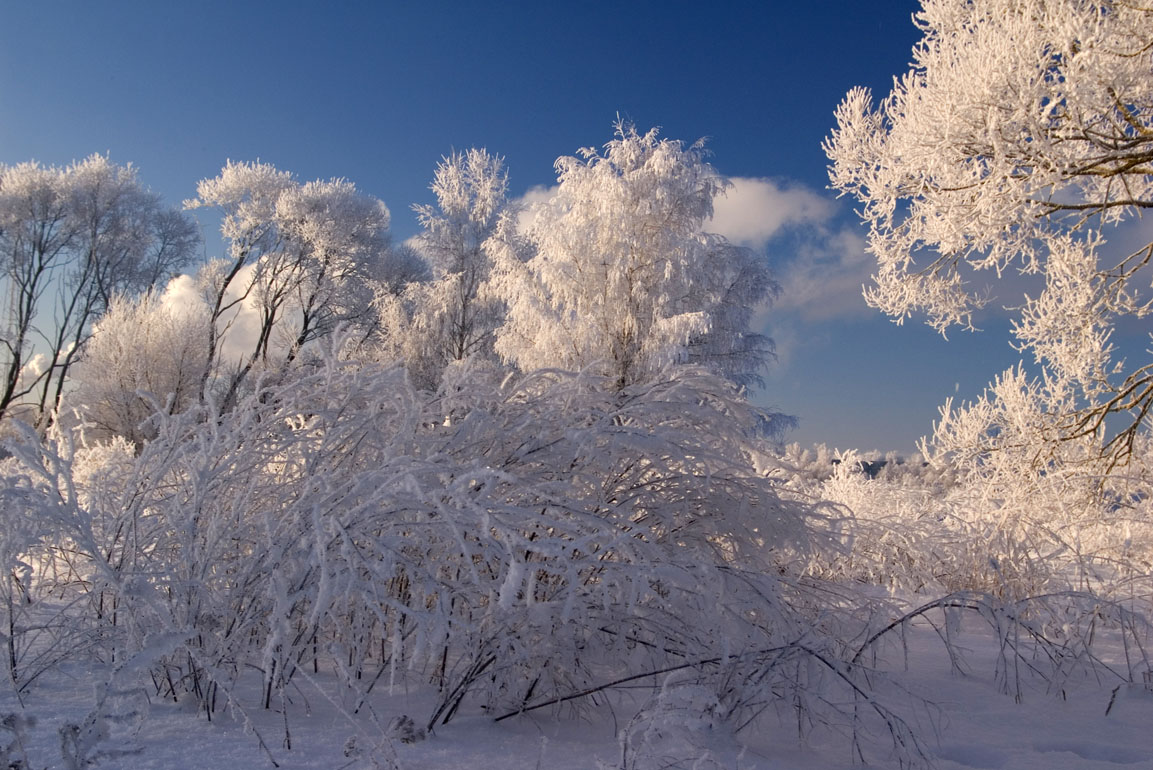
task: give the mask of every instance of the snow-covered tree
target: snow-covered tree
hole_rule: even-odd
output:
[[[371,283],[388,251],[389,212],[380,200],[360,194],[350,182],[340,179],[299,184],[291,175],[268,164],[229,162],[217,177],[200,181],[197,198],[186,202],[188,208],[213,207],[223,212],[221,232],[229,244],[229,255],[210,264],[202,274],[211,316],[207,331],[208,366],[203,384],[223,367],[220,357],[222,340],[242,308],[253,312],[257,318],[253,338],[221,385],[226,403],[234,398],[240,385],[255,368],[275,369],[292,362],[306,343],[332,331],[338,322],[365,318],[372,298]]]
[[[65,401],[76,404],[82,420],[91,426],[86,432],[90,438],[122,437],[138,447],[155,435],[155,428],[148,420],[160,409],[174,414],[196,403],[207,356],[203,341],[207,332],[207,307],[202,304],[180,305],[168,294],[149,291],[135,299],[123,296],[114,298],[108,310],[96,324],[83,356],[73,373],[75,388]]]
[[[22,381],[37,328],[35,324],[43,297],[54,275],[64,269],[70,258],[69,248],[73,238],[67,208],[67,194],[63,184],[61,170],[28,163],[0,170],[0,236],[3,240],[4,275],[7,284],[3,339],[5,351],[4,390],[0,398],[0,416],[4,416],[16,402],[34,389],[35,381],[30,384]]]
[[[199,237],[192,221],[180,212],[163,208],[158,196],[142,186],[133,167],[115,165],[103,156],[95,155],[65,167],[44,167],[34,162],[0,168],[0,271],[6,288],[0,306],[3,313],[2,352],[3,382],[0,394],[0,418],[19,405],[27,406],[28,418],[43,427],[60,401],[68,374],[87,340],[93,320],[103,313],[114,296],[140,292],[168,279],[190,257]],[[43,361],[30,361],[34,345]]]
[[[437,204],[413,206],[423,227],[413,244],[427,262],[431,274],[428,281],[412,281],[400,291],[386,291],[377,301],[384,333],[383,347],[386,355],[403,359],[414,383],[423,389],[436,389],[447,365],[473,358],[493,362],[494,331],[503,319],[503,301],[480,290],[491,274],[493,245],[489,242],[502,219],[515,214],[507,197],[507,177],[502,158],[479,148],[449,155],[438,165],[432,187]]]
[[[278,200],[277,217],[287,250],[295,252],[285,284],[295,280],[295,317],[290,327],[287,356],[291,361],[308,342],[333,332],[337,324],[362,321],[372,300],[372,281],[378,277],[381,266],[389,264],[388,210],[380,200],[358,193],[354,185],[346,180],[313,181],[289,191]]]
[[[424,230],[418,238],[421,251],[428,258],[434,278],[432,295],[439,300],[434,310],[439,320],[441,356],[446,360],[461,360],[474,354],[491,354],[494,330],[500,318],[499,302],[478,296],[480,287],[488,277],[492,261],[484,243],[494,234],[500,218],[510,212],[507,197],[507,177],[502,158],[481,149],[471,149],[464,153],[454,153],[439,164],[431,188],[437,199],[436,206],[425,205],[414,207]]]
[[[1043,388],[1065,395],[1050,419],[1055,439],[1097,438],[1113,463],[1128,457],[1153,405],[1153,371],[1148,363],[1118,363],[1111,340],[1112,330],[1125,318],[1147,318],[1151,308],[1146,285],[1153,243],[1118,251],[1107,246],[1106,237],[1117,239],[1117,227],[1153,205],[1153,8],[1139,3],[1110,0],[925,0],[916,20],[925,37],[914,50],[913,67],[878,106],[864,88],[851,91],[837,110],[837,127],[826,143],[833,186],[859,200],[878,267],[867,301],[899,320],[922,310],[936,329],[972,325],[973,313],[988,300],[974,280],[974,271],[1019,272],[1044,278],[1044,289],[1013,303],[1021,308],[1014,334],[1056,386]],[[1110,438],[1105,421],[1111,414],[1124,414],[1125,427]]]
[[[489,289],[508,302],[507,319],[497,332],[496,352],[525,371],[545,367],[594,370],[610,377],[618,389],[651,378],[667,364],[699,362],[741,383],[754,378],[772,347],[767,339],[748,330],[751,309],[771,295],[775,286],[762,259],[702,229],[726,183],[704,159],[704,147],[659,138],[656,129],[640,135],[632,125],[618,123],[616,137],[605,146],[603,154],[587,147],[577,156],[557,160],[558,188],[554,198],[535,209],[526,235],[533,255],[523,263],[511,248],[497,241],[500,262]]]

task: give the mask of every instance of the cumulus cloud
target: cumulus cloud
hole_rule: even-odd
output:
[[[714,215],[706,227],[710,231],[724,236],[732,242],[761,250],[785,227],[822,225],[833,217],[835,210],[834,202],[803,186],[782,184],[769,179],[730,177],[731,187],[714,202]]]
[[[838,218],[842,208],[832,199],[804,186],[768,179],[733,177],[727,195],[715,201],[714,215],[707,227],[732,241],[766,253],[774,266],[782,289],[779,299],[758,321],[778,321],[787,316],[810,323],[864,315],[870,312],[861,296],[861,288],[869,279],[872,261],[866,252],[864,239],[851,222],[847,225]]]
[[[231,365],[236,365],[244,361],[256,347],[261,328],[261,311],[254,292],[245,292],[242,298],[243,287],[250,286],[257,265],[247,265],[238,272],[226,298],[226,302],[239,300],[230,312],[225,313],[221,318],[223,330],[221,335],[220,360]]]
[[[527,231],[531,226],[537,214],[538,207],[547,203],[556,193],[558,189],[557,185],[548,186],[538,185],[531,188],[522,196],[516,202],[519,207],[517,219],[517,229],[522,233]]]
[[[781,290],[775,302],[757,314],[753,321],[754,326],[765,330],[776,344],[777,364],[772,371],[778,376],[788,369],[793,353],[800,347],[824,344],[829,341],[829,328],[823,323],[840,320],[864,320],[878,313],[866,305],[862,293],[862,286],[869,282],[873,261],[866,252],[864,237],[846,227],[838,228],[819,227],[803,234],[788,244],[770,244],[770,254],[777,247],[786,253],[773,260]]]
[[[22,368],[19,375],[20,379],[29,378],[33,380],[40,378],[47,370],[49,365],[49,357],[43,353],[36,353]]]
[[[221,318],[218,330],[221,335],[220,361],[227,366],[233,366],[242,362],[254,348],[260,332],[260,311],[257,301],[250,293],[246,296],[240,296],[250,281],[256,266],[248,264],[238,273],[225,299],[226,304],[235,303]],[[221,267],[219,263],[208,263],[197,276],[179,275],[172,279],[166,286],[161,297],[163,305],[177,318],[187,318],[203,314],[206,318],[210,308],[204,294],[204,284],[213,282],[212,269]]]
[[[166,286],[161,296],[162,304],[178,317],[201,312],[206,306],[200,285],[192,275],[182,274],[172,279]]]
[[[818,322],[844,318],[863,317],[876,312],[867,306],[862,295],[862,287],[869,282],[874,263],[866,248],[864,236],[852,229],[845,227],[832,230],[822,228],[814,232],[811,237],[796,244],[797,253],[780,266],[778,277],[782,291],[771,311],[772,316],[791,315],[809,322]]]

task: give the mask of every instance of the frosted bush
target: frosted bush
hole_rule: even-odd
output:
[[[109,655],[145,654],[162,696],[193,699],[208,713],[223,706],[247,665],[263,672],[265,705],[271,705],[296,678],[324,667],[338,673],[353,705],[375,684],[418,671],[442,691],[427,727],[447,722],[466,701],[503,711],[531,706],[624,673],[680,661],[777,646],[804,627],[779,575],[797,573],[808,558],[810,515],[803,505],[785,502],[750,465],[743,447],[755,433],[756,416],[732,386],[700,369],[679,368],[649,382],[617,390],[604,377],[545,371],[498,380],[486,367],[452,368],[438,393],[422,397],[408,386],[403,368],[359,364],[330,356],[289,383],[258,390],[224,416],[207,410],[157,416],[158,435],[130,459],[125,444],[79,448],[62,432],[19,448],[23,485],[8,485],[4,500],[43,526],[42,539],[72,571],[67,591],[79,603],[75,623]]]

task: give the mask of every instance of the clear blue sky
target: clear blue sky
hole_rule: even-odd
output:
[[[691,141],[707,136],[716,168],[733,177],[771,180],[768,207],[779,206],[781,223],[748,240],[769,258],[786,286],[796,290],[763,318],[782,355],[758,401],[800,416],[793,440],[847,447],[911,450],[947,395],[972,396],[1018,356],[1007,346],[1005,320],[991,317],[981,338],[957,334],[949,343],[917,323],[897,327],[864,306],[857,289],[868,273],[850,204],[829,194],[821,142],[831,129],[833,109],[850,86],[867,85],[882,93],[907,66],[917,34],[910,0],[828,0],[822,3],[772,2],[515,2],[121,2],[0,0],[0,161],[64,164],[97,151],[138,167],[143,181],[175,204],[194,195],[197,180],[215,175],[227,159],[267,161],[304,179],[346,177],[390,206],[395,236],[406,239],[418,230],[410,205],[432,200],[427,188],[438,159],[452,149],[483,146],[506,157],[514,194],[554,182],[555,157],[607,141],[617,113],[644,129],[660,125],[664,136]],[[216,235],[208,234],[207,249],[218,250]]]

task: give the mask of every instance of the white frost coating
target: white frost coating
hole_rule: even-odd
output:
[[[1110,413],[1126,413],[1129,427],[1110,448],[1113,459],[1128,457],[1153,400],[1153,380],[1148,363],[1115,363],[1110,334],[1121,320],[1148,317],[1151,242],[1132,251],[1107,249],[1106,237],[1117,239],[1115,226],[1153,207],[1153,10],[1147,4],[1090,0],[926,0],[916,19],[925,36],[915,49],[913,67],[877,106],[866,89],[853,89],[836,111],[837,127],[825,143],[833,186],[859,200],[877,270],[866,300],[899,321],[919,311],[942,333],[951,325],[972,326],[974,312],[989,300],[974,272],[1035,274],[1045,278],[1045,289],[1034,296],[1004,298],[1022,310],[1015,332],[1022,348],[1033,354],[1047,377],[1060,378],[1075,397],[1054,419],[1060,437],[1105,434],[1103,419]]]
[[[404,360],[417,387],[435,389],[449,365],[471,359],[494,361],[494,330],[503,320],[503,300],[482,294],[481,287],[488,279],[492,264],[492,246],[487,243],[496,232],[503,217],[514,218],[517,210],[507,199],[507,177],[502,158],[477,148],[445,157],[438,166],[432,188],[438,204],[413,207],[424,229],[413,241],[431,271],[431,281],[409,283],[402,291],[378,297],[377,304],[384,330],[384,352]]]
[[[499,593],[498,603],[501,609],[508,610],[513,606],[524,583],[525,575],[525,562],[510,555],[505,578]]]
[[[701,144],[685,148],[680,142],[659,138],[656,129],[640,135],[632,125],[618,123],[616,137],[606,145],[603,154],[586,147],[578,157],[561,157],[556,164],[559,185],[553,198],[535,208],[527,234],[531,255],[528,260],[498,237],[492,244],[499,261],[488,290],[508,302],[507,320],[497,332],[496,352],[523,370],[552,367],[574,370],[588,368],[613,378],[621,387],[650,378],[665,365],[690,361],[703,363],[738,382],[754,381],[772,344],[747,330],[752,309],[776,291],[764,262],[748,251],[702,230],[726,184],[705,160]]]
[[[229,244],[228,256],[211,262],[201,272],[201,283],[211,311],[205,344],[210,365],[203,381],[219,375],[225,403],[233,401],[241,384],[253,370],[290,364],[307,344],[332,333],[338,325],[355,323],[369,316],[373,285],[382,265],[388,264],[390,215],[386,206],[378,200],[361,194],[344,178],[298,184],[292,175],[268,164],[229,162],[217,177],[199,182],[197,198],[185,202],[186,208],[217,208],[223,213],[221,232]],[[233,372],[222,374],[221,341],[237,308],[242,304],[257,317],[249,342]]]

